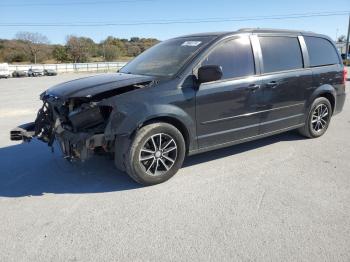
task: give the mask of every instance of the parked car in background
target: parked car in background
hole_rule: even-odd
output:
[[[0,78],[6,78],[10,77],[9,67],[7,63],[1,63],[0,66]]]
[[[341,56],[343,60],[344,65],[349,66],[350,66],[350,54],[347,55],[347,57],[345,53],[344,53],[342,54],[341,55]]]
[[[43,76],[44,74],[43,70],[37,69],[32,69],[32,68],[28,70],[28,76],[31,77]]]
[[[86,159],[94,153],[102,150],[114,155],[116,167],[126,172],[136,181],[145,185],[154,185],[170,179],[182,165],[186,155],[191,155],[253,140],[296,129],[305,137],[316,138],[326,133],[333,116],[342,111],[345,99],[346,69],[332,40],[326,36],[309,32],[282,30],[244,29],[232,32],[199,34],[180,37],[164,41],[147,50],[114,74],[102,74],[62,83],[47,90],[40,95],[43,104],[34,122],[23,125],[11,131],[11,139],[27,141],[36,137],[52,146],[56,138],[66,159]],[[326,138],[318,144],[327,151],[327,143],[332,142]]]
[[[56,76],[57,74],[57,72],[55,70],[51,69],[45,69],[43,72],[44,75],[47,76]]]
[[[12,72],[12,77],[25,77],[27,76],[27,72],[23,70],[16,70]]]
[[[343,60],[348,59],[350,59],[350,54],[347,55],[347,57],[345,53],[344,53],[342,54],[341,55],[341,56]]]

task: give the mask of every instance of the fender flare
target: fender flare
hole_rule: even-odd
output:
[[[131,112],[127,110],[123,112],[123,110],[114,112],[111,114],[110,119],[106,127],[105,132],[105,138],[108,140],[113,140],[117,136],[127,137],[130,138],[134,132],[144,125],[144,123],[154,120],[165,118],[168,119],[173,119],[181,124],[186,130],[188,137],[188,147],[191,149],[196,146],[196,124],[193,120],[185,111],[178,107],[174,105],[170,104],[158,104],[152,105],[141,103],[135,108]]]
[[[306,104],[306,111],[307,113],[314,100],[318,97],[324,96],[331,95],[333,101],[330,101],[331,105],[332,103],[333,110],[333,112],[336,104],[336,97],[337,97],[335,88],[332,86],[328,84],[326,84],[318,87],[317,87],[309,97],[309,98]]]

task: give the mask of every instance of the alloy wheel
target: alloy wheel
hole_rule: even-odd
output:
[[[327,126],[329,119],[329,111],[328,107],[324,104],[319,104],[315,109],[312,115],[311,123],[312,127],[312,129],[316,132],[322,132]]]
[[[177,146],[175,141],[170,135],[162,133],[158,133],[149,137],[141,148],[139,156],[139,164],[143,167],[145,172],[149,175],[154,176],[159,176],[164,175],[167,171],[171,169],[175,162],[177,158]]]

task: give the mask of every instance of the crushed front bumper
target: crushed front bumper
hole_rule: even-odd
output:
[[[79,159],[79,160],[83,161],[89,158],[93,154],[95,149],[99,147],[107,149],[108,144],[105,140],[104,134],[75,133],[63,129],[60,125],[56,126],[54,136],[58,143],[65,158],[71,160]],[[31,122],[17,127],[10,131],[10,139],[14,141],[20,141],[29,142],[36,136],[35,131],[35,123]]]
[[[35,133],[35,124],[34,122],[30,122],[19,126],[15,128],[10,131],[10,139],[13,141],[21,141],[28,142],[34,137]]]
[[[65,131],[56,134],[56,138],[65,158],[72,160],[78,159],[83,161],[89,158],[94,152],[95,148],[101,147],[102,148],[106,148],[107,144],[105,140],[104,134],[75,133],[70,132],[65,130]]]

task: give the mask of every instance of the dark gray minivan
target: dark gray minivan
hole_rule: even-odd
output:
[[[199,34],[180,37],[162,42],[141,54],[116,73],[98,75],[71,81],[52,87],[40,95],[43,104],[34,123],[25,124],[11,131],[11,139],[30,141],[34,136],[52,146],[56,139],[66,158],[71,160],[78,159],[85,160],[96,151],[114,154],[116,167],[126,172],[136,181],[145,185],[161,183],[172,177],[182,165],[185,156],[228,146],[295,129],[305,136],[315,138],[324,134],[329,126],[331,117],[342,110],[345,99],[346,72],[335,46],[329,37],[315,33],[283,30],[243,29],[233,32]]]

